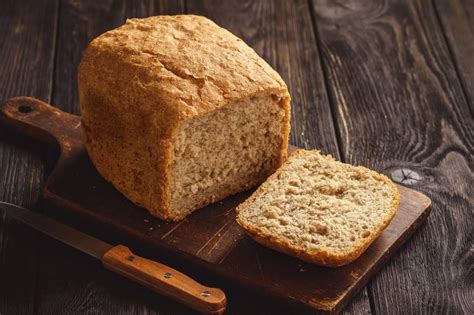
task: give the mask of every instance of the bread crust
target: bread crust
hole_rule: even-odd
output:
[[[254,240],[263,245],[278,251],[298,258],[304,261],[315,264],[327,267],[338,267],[348,264],[357,259],[382,232],[392,220],[396,213],[400,203],[400,195],[397,186],[386,176],[359,165],[358,168],[363,170],[378,179],[390,185],[394,197],[386,219],[375,231],[371,231],[370,237],[367,237],[363,243],[356,247],[349,253],[345,255],[339,255],[323,250],[308,250],[291,244],[281,239],[274,235],[263,234],[252,226],[247,224],[239,215],[245,208],[247,201],[236,208],[237,215],[236,219],[238,223]],[[276,179],[282,171],[280,168],[265,181],[248,200],[250,203],[264,192],[269,180]],[[298,155],[305,154],[306,150],[298,149],[292,155]]]
[[[142,19],[130,19],[123,26],[105,33],[93,40],[85,51],[79,67],[78,82],[83,125],[86,133],[86,148],[93,163],[102,176],[133,202],[146,208],[154,215],[165,220],[178,220],[183,218],[174,216],[169,209],[170,200],[169,181],[173,147],[173,139],[179,127],[190,119],[215,111],[234,101],[255,95],[277,94],[285,100],[282,105],[285,109],[287,118],[284,139],[281,150],[281,161],[285,159],[289,134],[290,98],[285,83],[273,69],[239,38],[204,17],[189,15],[159,16]]]

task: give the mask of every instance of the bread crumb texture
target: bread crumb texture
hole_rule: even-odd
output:
[[[276,170],[282,164],[282,150],[285,140],[286,116],[285,111],[271,95],[244,99],[230,104],[217,111],[198,119],[194,119],[179,129],[174,144],[173,162],[171,167],[170,206],[178,214],[184,217],[190,210],[221,199],[232,193],[241,191],[258,185]]]
[[[237,208],[237,222],[260,243],[309,262],[332,267],[348,264],[360,256],[367,247],[374,241],[393,218],[399,205],[399,193],[395,184],[385,176],[363,167],[358,167],[336,161],[330,156],[321,155],[318,151],[298,150],[246,201]]]

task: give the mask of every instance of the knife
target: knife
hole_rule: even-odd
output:
[[[211,314],[222,314],[226,307],[226,298],[224,292],[217,288],[206,287],[180,272],[160,263],[138,256],[130,251],[130,249],[123,245],[114,246],[79,231],[42,215],[19,206],[0,201],[0,207],[10,216],[22,222],[47,235],[102,261],[104,267],[142,285],[200,312]]]

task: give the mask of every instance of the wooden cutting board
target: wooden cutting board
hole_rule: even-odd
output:
[[[176,223],[167,223],[149,215],[147,211],[132,204],[99,175],[89,159],[84,146],[84,137],[79,116],[71,115],[33,98],[19,97],[6,101],[0,109],[0,116],[3,124],[49,146],[59,146],[60,155],[55,167],[46,181],[43,193],[44,200],[66,211],[73,211],[124,232],[193,264],[199,264],[220,275],[242,284],[278,297],[289,299],[321,311],[336,313],[354,296],[426,219],[430,211],[431,200],[419,192],[400,186],[401,200],[399,211],[389,226],[361,257],[349,265],[334,269],[314,266],[263,247],[252,241],[236,223],[234,207],[249,196],[251,192],[241,193],[195,212],[183,221]]]

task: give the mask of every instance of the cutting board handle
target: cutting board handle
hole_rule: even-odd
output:
[[[61,151],[61,156],[75,149],[83,147],[84,139],[80,116],[73,115],[62,111],[35,98],[22,96],[9,99],[0,106],[0,120],[11,129],[16,131],[31,138],[52,146],[58,145]]]

